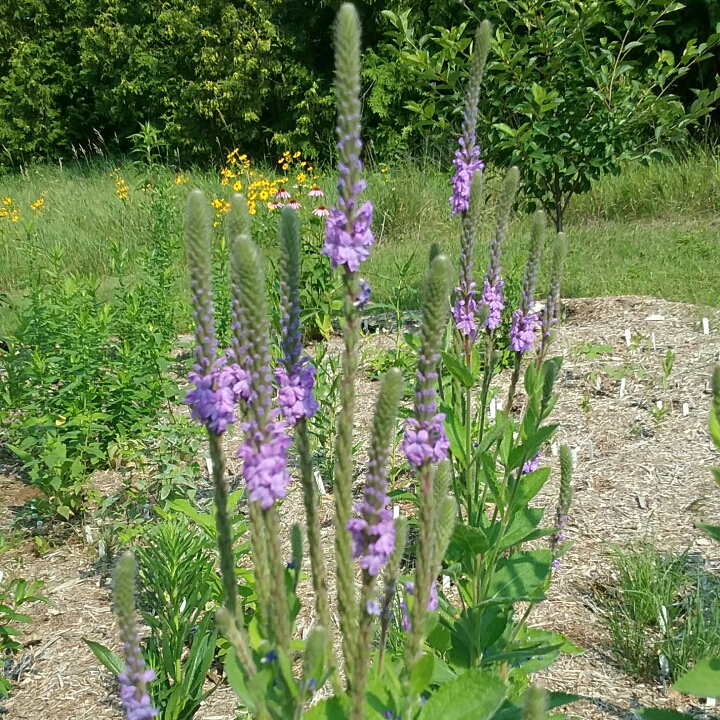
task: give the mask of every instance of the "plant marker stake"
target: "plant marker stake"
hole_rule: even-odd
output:
[[[663,402],[659,400],[659,401],[656,402],[656,405],[659,410],[662,410],[663,408]]]
[[[489,417],[491,421],[494,421],[496,417],[496,401],[493,397],[490,402],[489,409]]]
[[[596,384],[595,382],[596,388],[596,390],[599,391],[601,390],[601,379],[599,375],[596,378]]]
[[[653,351],[656,351],[656,344],[655,335],[653,332],[651,336]]]
[[[687,403],[683,403],[683,416],[687,416],[689,413],[689,404]]]
[[[318,490],[321,495],[325,495],[326,492],[323,480],[321,474],[316,467],[314,470],[314,477]]]
[[[450,577],[447,575],[443,575],[442,580],[442,588],[444,591],[449,590],[450,586]]]
[[[557,457],[558,455],[558,446],[557,442],[553,442],[551,445],[551,453],[553,457]]]
[[[502,401],[498,399],[496,402],[496,408],[497,412],[502,412],[503,410],[503,403]]]
[[[625,335],[626,345],[629,347],[631,343],[632,338],[630,329],[626,329],[625,331]]]
[[[578,457],[578,453],[577,448],[573,448],[572,450],[571,448],[571,461],[574,469],[577,465]]]
[[[704,317],[702,320],[703,326],[703,332],[705,335],[709,335],[709,319]]]
[[[706,698],[706,707],[711,708],[717,707],[716,706],[716,699],[714,698]]]
[[[588,455],[589,460],[592,461],[594,456],[594,449],[593,442],[591,438],[589,438],[588,441],[587,445]]]
[[[213,464],[211,458],[207,457],[208,458],[205,458],[206,467],[209,475],[212,476],[213,470]]]
[[[624,377],[622,378],[621,379],[620,385],[619,396],[621,398],[623,398],[625,394],[626,385],[626,381]]]
[[[399,518],[400,513],[400,509],[399,505],[393,505],[393,519],[395,519]]]

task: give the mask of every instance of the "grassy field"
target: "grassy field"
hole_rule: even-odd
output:
[[[567,217],[569,255],[564,293],[569,296],[643,294],[707,305],[720,306],[720,273],[716,260],[720,246],[717,223],[720,219],[719,160],[707,153],[699,153],[687,160],[659,165],[627,167],[620,176],[604,178],[589,194],[574,199]],[[177,185],[174,171],[158,167],[151,173],[156,187],[163,188],[167,216],[160,230],[151,194],[142,189],[148,170],[128,162],[118,166],[99,161],[64,166],[40,165],[0,180],[0,193],[7,216],[0,211],[0,292],[18,297],[38,267],[61,255],[60,267],[67,273],[93,274],[101,281],[110,280],[121,262],[131,266],[160,232],[182,233],[183,206],[188,187],[201,186],[211,199],[228,199],[232,187],[221,185],[218,172],[188,172]],[[363,270],[373,285],[375,301],[388,301],[399,285],[405,287],[404,302],[414,306],[428,248],[434,240],[455,257],[458,249],[459,222],[449,217],[447,174],[417,163],[373,169],[369,174],[369,196],[374,200],[377,247]],[[520,210],[513,219],[502,263],[511,276],[522,269],[530,219]],[[499,178],[489,173],[486,212],[477,253],[477,268],[484,270],[493,224],[493,209]],[[262,205],[255,217],[255,236],[272,257],[276,221]],[[330,174],[319,172],[317,182],[328,196],[316,202],[332,203],[334,180]],[[319,222],[310,222],[311,198],[304,197],[302,214],[308,227],[319,231]],[[120,178],[127,187],[127,199],[119,198]],[[275,169],[257,169],[270,177]],[[407,271],[403,276],[398,268],[407,262]],[[42,207],[31,208],[42,197]]]

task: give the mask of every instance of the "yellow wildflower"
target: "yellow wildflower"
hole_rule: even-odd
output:
[[[299,158],[301,155],[301,151],[299,150],[293,154],[293,158]]]
[[[8,206],[12,204],[12,198],[10,197],[4,197],[3,200],[3,205]]]
[[[306,180],[307,176],[305,173],[302,172],[297,174],[296,179],[297,183],[302,183]]]
[[[236,192],[240,192],[242,189],[242,184],[240,181],[236,181],[233,185],[233,190]]]
[[[16,222],[20,219],[19,216],[19,212],[17,209],[13,209],[12,214],[11,220],[12,222]]]

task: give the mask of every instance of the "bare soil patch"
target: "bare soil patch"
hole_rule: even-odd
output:
[[[720,551],[692,525],[697,520],[720,523],[720,490],[713,484],[709,469],[718,462],[706,429],[710,398],[709,380],[720,349],[720,312],[643,297],[571,299],[565,303],[567,318],[558,333],[554,352],[565,357],[559,382],[560,398],[554,417],[560,424],[558,440],[577,450],[574,503],[567,533],[576,543],[564,560],[550,591],[550,599],[535,611],[531,623],[563,632],[586,651],[578,656],[566,656],[535,679],[550,689],[581,694],[589,699],[572,707],[573,716],[596,719],[633,718],[632,709],[639,704],[688,710],[693,704],[690,698],[667,694],[660,685],[640,685],[617,669],[609,652],[608,638],[593,601],[593,584],[608,577],[607,542],[625,544],[647,537],[663,549],[693,548],[718,567]],[[27,632],[19,682],[5,705],[9,718],[73,720],[120,717],[114,681],[81,641],[84,636],[118,648],[116,628],[105,575],[98,570],[96,549],[86,543],[86,529],[78,527],[72,538],[49,554],[38,558],[30,542],[1,557],[2,571],[42,579],[53,606],[37,604],[28,611],[35,621]],[[0,524],[7,527],[28,490],[16,475],[0,472]],[[202,707],[198,720],[231,720],[234,716],[234,695],[223,686]],[[378,384],[363,378],[359,387],[357,433],[367,432]],[[328,559],[332,558],[332,497],[322,498],[323,534]],[[286,526],[302,516],[301,496],[295,488],[283,506],[282,515]],[[552,516],[557,497],[559,474],[555,472],[538,500]],[[666,390],[663,386],[661,363],[668,348],[674,350],[675,362]],[[613,352],[594,359],[578,349],[586,344],[609,345]],[[307,603],[299,618],[300,632],[313,623],[312,607]],[[367,347],[388,346],[388,336],[366,338]],[[557,459],[549,448],[543,462],[557,467]],[[657,402],[669,409],[660,421],[656,417]],[[703,334],[702,317],[709,317],[710,335]],[[99,478],[98,486],[114,486],[114,479]],[[625,377],[624,395],[620,397],[620,367]],[[632,344],[626,345],[625,330],[630,329]],[[585,396],[589,397],[589,411],[582,410]],[[330,586],[334,592],[334,573],[330,571]],[[230,473],[240,470],[231,460]],[[229,445],[238,441],[229,434]]]

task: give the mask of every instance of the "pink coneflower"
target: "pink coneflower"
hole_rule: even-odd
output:
[[[289,202],[287,203],[288,207],[292,208],[294,210],[298,210],[301,208],[301,204],[294,198],[290,198]]]
[[[284,200],[290,199],[291,197],[290,195],[284,187],[280,187],[280,189],[276,192],[275,197]]]
[[[283,207],[283,203],[282,203],[278,201],[274,201],[267,203],[267,205],[268,209],[272,211],[280,209]]]
[[[312,211],[312,214],[317,217],[320,218],[328,217],[330,213],[326,207],[321,205],[316,208]]]
[[[323,190],[316,185],[313,185],[309,191],[308,192],[308,196],[311,197],[322,197],[325,195],[324,194]]]

